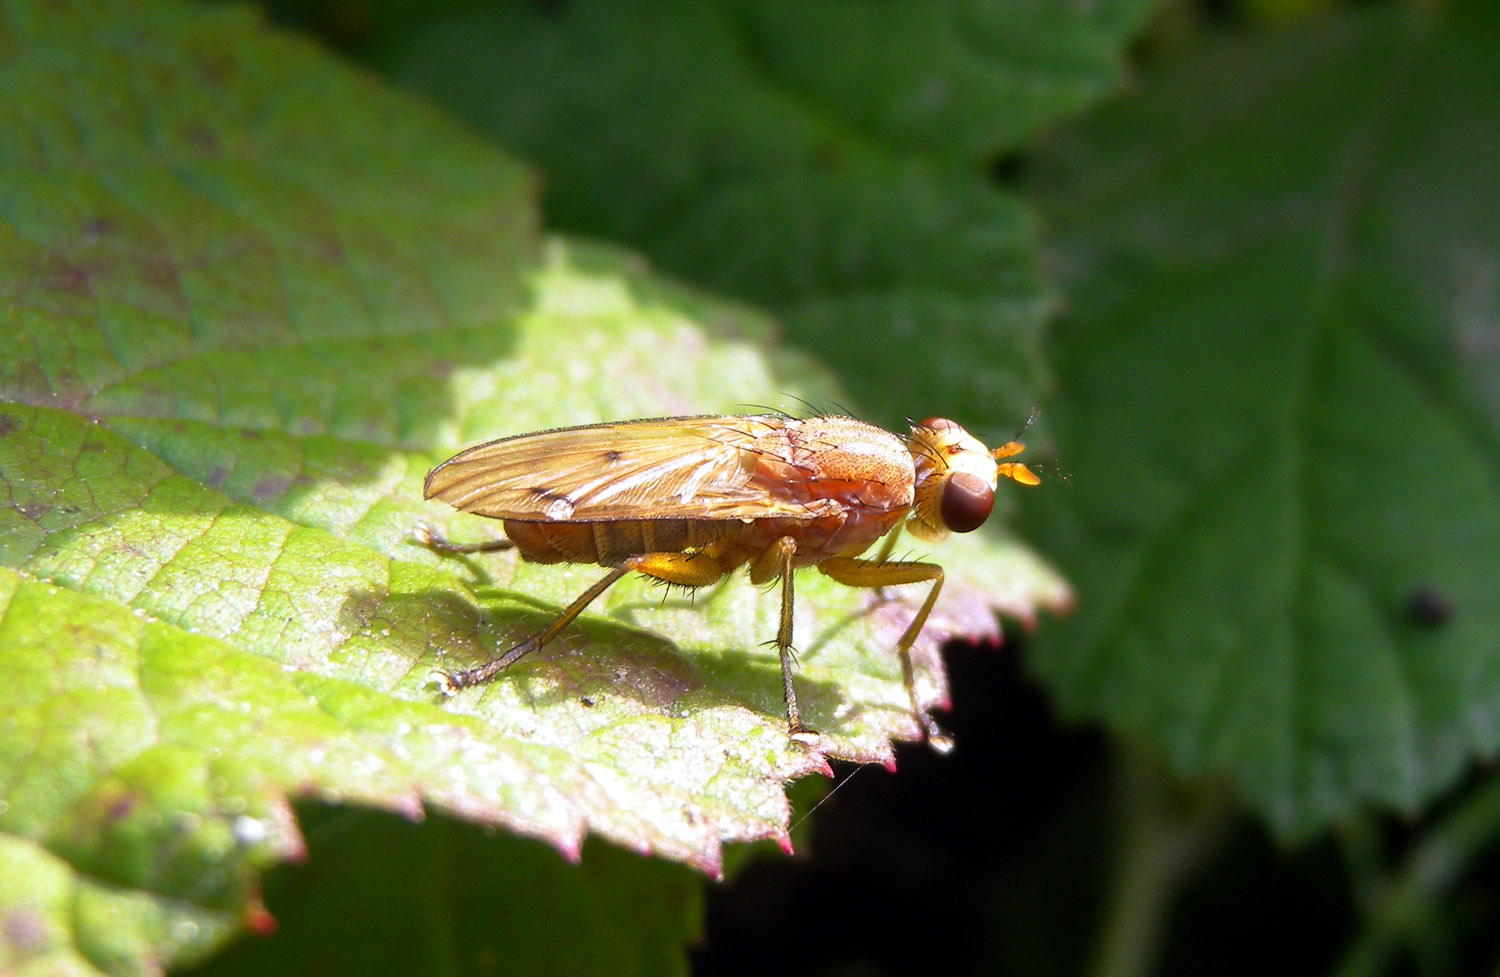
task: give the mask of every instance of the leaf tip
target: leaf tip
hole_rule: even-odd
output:
[[[270,937],[278,931],[278,924],[275,918],[260,900],[257,895],[246,905],[242,919],[245,929],[259,937]]]
[[[584,835],[580,832],[575,832],[567,837],[558,837],[551,839],[553,846],[568,863],[575,865],[581,862]]]

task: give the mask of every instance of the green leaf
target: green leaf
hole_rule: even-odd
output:
[[[788,741],[773,648],[779,598],[735,578],[689,602],[628,581],[552,644],[490,685],[444,702],[430,672],[480,662],[544,623],[603,570],[443,558],[411,541],[422,521],[462,538],[495,536],[498,525],[420,501],[424,471],[462,445],[497,435],[604,418],[724,411],[796,397],[827,401],[838,390],[806,360],[777,351],[761,318],[651,277],[630,255],[538,238],[530,175],[425,108],[332,61],[311,46],[265,30],[248,9],[161,4],[8,6],[0,19],[5,54],[0,99],[0,487],[0,930],[0,971],[148,973],[203,957],[235,930],[268,926],[258,895],[262,870],[306,850],[289,801],[303,795],[421,816],[426,806],[542,840],[575,859],[587,833],[717,874],[724,842],[787,838],[786,781],[827,767],[822,756]],[[921,593],[879,598],[810,574],[797,585],[798,689],[830,752],[889,763],[892,739],[916,735],[892,647]],[[996,636],[992,607],[1025,617],[1068,596],[1059,578],[1018,545],[990,536],[943,548],[953,581],[917,650],[921,694],[936,704],[946,696],[938,645],[946,635]]]
[[[1221,42],[1161,67],[1137,95],[1055,143],[1036,165],[1059,229],[1058,260],[1072,304],[1058,335],[1060,382],[1069,394],[1050,413],[1078,490],[1037,498],[1045,532],[1080,585],[1080,615],[1041,642],[1040,668],[1072,716],[1098,716],[1147,735],[1186,773],[1229,773],[1247,798],[1285,835],[1309,833],[1369,802],[1413,812],[1500,744],[1500,604],[1493,580],[1500,557],[1496,372],[1500,207],[1492,182],[1500,166],[1500,81],[1493,58],[1500,35],[1492,5],[1456,3],[1447,8],[1390,7],[1255,41]]]
[[[584,1],[561,5],[511,4],[409,24],[398,20],[370,42],[379,62],[545,169],[548,218],[563,229],[632,243],[667,270],[776,311],[791,341],[838,365],[852,395],[892,425],[906,415],[941,416],[1012,430],[1047,379],[1039,338],[1052,301],[1038,274],[1036,228],[1027,208],[986,173],[1041,126],[1077,110],[1116,84],[1122,48],[1151,5],[1144,0],[994,4],[967,0],[792,3],[774,0],[729,3]]]

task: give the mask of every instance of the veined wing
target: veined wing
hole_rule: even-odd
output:
[[[565,428],[500,439],[468,449],[429,472],[423,493],[462,510],[490,517],[535,521],[582,522],[661,519],[733,520],[772,517],[813,518],[820,510],[794,501],[778,499],[751,483],[757,461],[756,440],[783,427],[787,419],[774,415],[734,415],[648,419]]]

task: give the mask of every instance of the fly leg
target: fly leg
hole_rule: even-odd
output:
[[[440,670],[435,673],[443,695],[451,696],[461,689],[487,682],[522,657],[542,647],[566,627],[595,599],[632,569],[623,563],[611,571],[575,599],[562,613],[540,632],[517,643],[500,656],[479,666],[454,672]]]
[[[587,606],[628,573],[635,572],[667,583],[690,587],[704,586],[722,578],[726,572],[719,560],[706,555],[668,552],[641,554],[629,557],[577,597],[543,630],[520,641],[500,656],[473,668],[450,672],[440,670],[436,673],[441,692],[451,696],[461,689],[487,682],[519,659],[543,647],[578,617]]]
[[[792,564],[796,551],[796,540],[790,536],[782,536],[762,551],[750,565],[749,576],[752,583],[762,584],[779,576],[781,580],[782,600],[780,620],[776,642],[781,666],[784,696],[790,737],[795,740],[804,741],[817,735],[801,723],[793,681],[791,649],[792,644],[794,593]]]
[[[463,544],[455,543],[436,533],[429,527],[424,524],[420,524],[413,529],[413,537],[419,543],[437,552],[447,554],[469,554],[502,551],[511,548],[515,545],[510,540],[502,538],[473,543]]]
[[[902,533],[902,524],[898,523],[885,537],[879,549],[873,558],[864,558],[863,562],[883,565],[889,562],[896,543]],[[877,585],[875,589],[877,598],[883,601],[887,597],[883,585]]]
[[[889,561],[848,558],[830,558],[818,564],[818,569],[833,580],[851,587],[880,589],[885,587],[931,581],[932,585],[922,605],[899,640],[897,648],[902,668],[903,678],[910,700],[912,713],[918,721],[930,745],[941,754],[952,750],[953,742],[919,703],[916,691],[911,648],[926,622],[943,587],[943,569],[935,564],[911,561]]]
[[[872,558],[861,561],[867,563],[884,564],[889,561],[897,540],[901,537],[902,526],[898,523],[885,537],[876,555]]]

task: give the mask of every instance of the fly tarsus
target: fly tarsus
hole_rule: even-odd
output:
[[[529,637],[514,646],[501,656],[476,667],[455,671],[435,670],[433,675],[441,693],[446,697],[454,696],[462,689],[486,683],[516,661],[540,647],[535,637]]]

